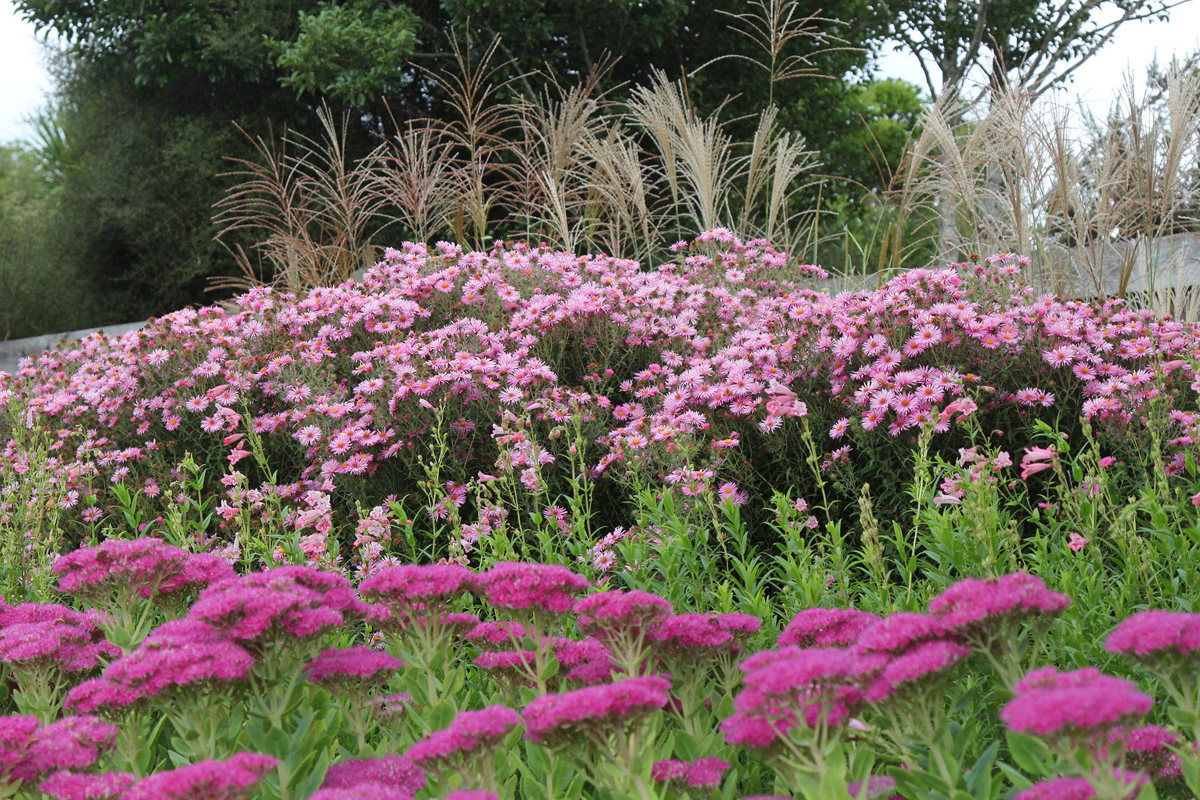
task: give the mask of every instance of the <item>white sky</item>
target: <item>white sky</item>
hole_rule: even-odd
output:
[[[1189,0],[1171,12],[1171,19],[1166,23],[1130,23],[1122,27],[1109,45],[1079,70],[1068,92],[1079,95],[1098,113],[1106,109],[1131,67],[1140,80],[1145,66],[1157,55],[1161,63],[1169,61],[1173,54],[1183,55],[1200,48],[1200,0]],[[32,25],[22,22],[16,14],[11,0],[0,0],[0,143],[30,137],[30,128],[25,121],[42,106],[51,83],[43,68],[42,50]],[[924,80],[916,61],[910,56],[896,54],[883,57],[880,74],[884,77],[900,77],[924,87]]]

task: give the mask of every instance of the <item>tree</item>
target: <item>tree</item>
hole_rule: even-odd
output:
[[[880,0],[879,6],[889,21],[889,33],[919,59],[929,92],[935,100],[958,98],[971,72],[981,69],[988,87],[1019,83],[1036,97],[1067,78],[1109,42],[1118,28],[1131,20],[1166,19],[1169,9],[1187,0]]]

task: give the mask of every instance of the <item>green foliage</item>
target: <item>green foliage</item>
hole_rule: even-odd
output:
[[[290,42],[268,37],[267,42],[279,65],[285,72],[279,83],[302,94],[306,93],[360,106],[368,105],[375,97],[391,95],[397,86],[406,80],[405,67],[416,44],[417,17],[405,6],[380,7],[377,3],[359,1],[351,4],[323,3],[315,13],[299,12],[299,36]]]

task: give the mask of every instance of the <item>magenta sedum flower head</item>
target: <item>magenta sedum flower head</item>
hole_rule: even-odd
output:
[[[223,761],[206,761],[147,776],[126,790],[121,800],[245,800],[253,794],[255,787],[264,776],[276,768],[278,761],[270,756],[253,753],[239,753]]]
[[[94,763],[102,753],[111,747],[117,732],[117,728],[95,717],[67,717],[41,728],[37,717],[12,715],[0,717],[0,785],[36,781],[53,771],[64,769],[84,768]]]
[[[328,769],[320,790],[353,790],[361,786],[381,793],[371,796],[389,800],[399,798],[410,800],[425,786],[426,778],[424,771],[414,765],[406,755],[391,755],[378,758],[349,760],[330,765]]]
[[[301,566],[285,566],[220,582],[204,590],[188,614],[191,618],[210,624],[237,641],[260,648],[286,638],[310,638],[342,625],[349,620],[366,616],[367,606],[355,596],[353,589],[345,577],[334,573]]]
[[[666,705],[669,700],[670,681],[658,676],[646,676],[623,679],[612,683],[538,697],[521,713],[527,729],[526,739],[553,746],[573,741],[580,735],[602,735],[608,731],[626,729],[646,715]]]
[[[495,749],[507,735],[522,722],[517,712],[503,705],[493,705],[480,710],[459,712],[447,728],[433,732],[409,748],[406,754],[415,765],[426,770],[438,770],[457,767],[474,759],[490,759]]]
[[[1019,572],[999,577],[983,579],[965,579],[953,585],[931,600],[929,606],[930,614],[939,619],[951,634],[986,640],[997,633],[1006,622],[1019,621],[1032,616],[1053,617],[1065,610],[1071,601],[1066,595],[1049,590],[1041,579],[1023,572]]]
[[[1083,778],[1075,777],[1061,777],[1037,783],[1017,794],[1013,800],[1090,800],[1096,796],[1095,790],[1089,781]]]
[[[1065,737],[1075,739],[1106,734],[1113,727],[1134,723],[1149,711],[1154,702],[1152,698],[1138,691],[1132,682],[1102,674],[1095,667],[1060,673],[1053,667],[1046,667],[1029,673],[1016,687],[1014,698],[1001,710],[1001,718],[1012,730],[1043,737]]]
[[[365,599],[391,607],[403,609],[434,604],[445,604],[474,589],[476,576],[469,568],[456,564],[414,565],[407,564],[385,567],[360,584],[359,591]]]
[[[654,780],[678,791],[687,788],[696,789],[712,789],[718,787],[723,776],[730,766],[727,762],[712,757],[702,757],[690,762],[667,760],[656,762],[651,768],[651,776]]]
[[[500,562],[479,577],[479,583],[489,602],[498,607],[513,610],[535,609],[549,612],[564,613],[571,610],[575,602],[575,597],[587,590],[591,585],[585,578],[560,565],[519,562]]]
[[[1200,661],[1200,614],[1157,610],[1148,610],[1133,615],[1122,621],[1106,639],[1105,645],[1106,651],[1122,654],[1141,662],[1153,665],[1164,659],[1176,659],[1180,656]]]
[[[810,608],[797,613],[779,637],[777,644],[782,648],[793,644],[802,648],[813,647],[845,647],[855,643],[865,629],[881,619],[878,615],[854,609]]]
[[[851,782],[847,787],[850,797],[856,800],[888,800],[894,797],[902,797],[896,793],[896,779],[887,776],[877,775],[872,775],[864,782]]]
[[[857,683],[863,671],[863,662],[852,653],[838,648],[813,648],[803,649],[793,646],[776,652],[768,651],[769,655],[759,654],[743,661],[740,667],[747,672],[743,682],[745,686],[774,698],[790,698],[811,690],[829,686],[844,686]]]
[[[878,703],[925,682],[938,679],[960,661],[971,654],[971,649],[954,641],[943,639],[936,639],[922,642],[889,659],[864,692],[867,702]]]
[[[93,547],[83,548],[61,556],[55,563],[53,571],[59,578],[59,590],[94,604],[106,602],[122,594],[131,593],[144,599],[160,595],[186,595],[214,582],[236,576],[231,566],[215,554],[194,555],[153,537],[129,541],[112,539]]]
[[[1147,775],[1156,782],[1182,779],[1182,764],[1180,756],[1174,749],[1182,743],[1182,738],[1177,734],[1157,725],[1148,725],[1130,729],[1117,728],[1110,732],[1100,754],[1107,757],[1109,749],[1123,750],[1127,768]]]
[[[120,655],[120,649],[102,638],[103,633],[90,619],[62,619],[15,623],[0,629],[0,660],[15,669],[45,671],[57,669],[67,672],[86,672],[96,669],[104,658]]]
[[[519,640],[526,635],[525,627],[518,622],[510,620],[481,622],[463,636],[464,638],[482,649],[504,649],[510,647],[514,641]]]
[[[139,701],[157,697],[170,690],[197,689],[244,679],[253,669],[255,660],[249,652],[222,632],[203,622],[188,618],[167,622],[156,629],[135,649],[108,666],[100,678],[83,683],[67,695],[67,706],[80,711],[118,710]]]
[[[855,651],[863,655],[873,654],[895,655],[903,652],[912,646],[928,640],[946,638],[948,633],[941,621],[932,616],[911,612],[899,612],[879,620],[865,629],[860,635],[854,646]]]
[[[444,800],[498,800],[498,796],[494,793],[486,790],[468,789],[461,789],[450,793],[446,795]]]
[[[648,637],[654,644],[655,651],[660,655],[674,655],[686,658],[702,659],[737,653],[741,649],[740,631],[735,631],[722,621],[721,615],[711,614],[685,613],[666,617]]]
[[[41,782],[38,787],[41,792],[59,800],[120,800],[125,790],[139,779],[133,773],[119,772],[111,772],[99,774],[76,773],[67,771],[61,771],[55,773]]]
[[[589,595],[577,601],[573,610],[578,615],[577,626],[581,632],[600,640],[632,634],[640,635],[652,628],[672,613],[671,603],[660,596],[639,590],[627,591],[609,591]]]
[[[344,649],[326,649],[305,667],[305,673],[309,681],[333,691],[339,691],[353,685],[375,686],[384,684],[392,675],[403,667],[403,662],[399,659],[366,646],[359,645]]]
[[[93,765],[101,755],[112,747],[118,731],[117,727],[96,717],[88,716],[65,717],[42,728],[36,732],[19,766],[14,766],[10,771],[10,775],[25,781],[34,781],[51,772],[62,769],[80,769]]]

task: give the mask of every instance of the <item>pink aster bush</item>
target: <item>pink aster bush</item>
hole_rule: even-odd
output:
[[[929,604],[930,615],[938,619],[950,636],[982,653],[990,662],[1001,680],[1010,691],[1018,680],[1023,655],[1035,648],[1053,619],[1063,612],[1071,602],[1067,596],[1049,590],[1041,579],[1022,572],[984,579],[967,578],[953,585],[932,599]]]
[[[626,592],[612,591],[589,595],[576,602],[574,610],[577,616],[576,624],[581,632],[602,642],[607,646],[612,662],[627,675],[633,676],[641,673],[643,662],[650,648],[647,639],[672,612],[671,604],[663,598],[645,591],[635,590]]]
[[[983,430],[1004,429],[1014,452],[1034,445],[1033,420],[1091,418],[1107,447],[1133,453],[1148,436],[1150,403],[1167,404],[1166,460],[1172,479],[1182,473],[1197,422],[1188,403],[1195,335],[1187,325],[1109,301],[1098,305],[1037,296],[1021,281],[1021,259],[1010,255],[896,275],[873,291],[821,294],[804,285],[822,270],[798,263],[766,242],[702,235],[679,252],[679,263],[647,271],[632,261],[501,242],[488,251],[466,252],[456,245],[408,243],[392,249],[360,279],[298,295],[259,287],[226,308],[181,309],[120,338],[95,336],[28,359],[15,375],[0,376],[0,404],[19,403],[30,428],[64,432],[45,467],[60,476],[73,535],[115,508],[114,483],[136,488],[175,469],[189,449],[205,469],[223,521],[252,531],[282,508],[291,533],[314,531],[348,545],[356,538],[360,507],[377,528],[390,513],[388,496],[404,496],[425,480],[421,453],[436,452],[444,495],[419,501],[419,537],[431,537],[456,515],[444,556],[492,549],[491,532],[542,528],[540,494],[584,500],[577,473],[620,499],[599,511],[603,528],[627,523],[626,462],[698,496],[739,479],[738,458],[681,468],[671,447],[684,440],[730,452],[762,447],[783,463],[801,463],[808,450],[796,431],[808,419],[854,445],[844,458],[857,477],[900,494],[877,476],[893,477],[921,426],[932,425],[946,453],[961,443],[950,422],[970,402]],[[254,485],[236,468],[253,437],[273,480]],[[142,497],[147,514],[164,511],[173,494],[156,489]],[[761,501],[783,487],[779,473],[753,489]],[[576,418],[581,431],[575,454],[561,431]],[[21,448],[5,436],[0,452],[15,463]],[[380,558],[359,548],[355,562],[365,570]],[[410,557],[429,542],[413,542]]]
[[[497,793],[499,782],[495,765],[497,750],[511,732],[521,724],[521,718],[516,711],[500,704],[474,711],[460,711],[448,727],[429,734],[408,749],[405,755],[428,775],[444,775],[449,771],[459,775],[466,784]]]
[[[143,778],[125,790],[121,800],[249,800],[261,780],[276,768],[278,763],[274,757],[247,752],[237,754],[223,761],[205,761],[154,774]]]
[[[414,765],[406,755],[390,755],[378,758],[356,759],[333,763],[327,770],[319,791],[310,797],[314,800],[366,800],[373,798],[380,800],[411,800],[427,785],[424,771]]]

